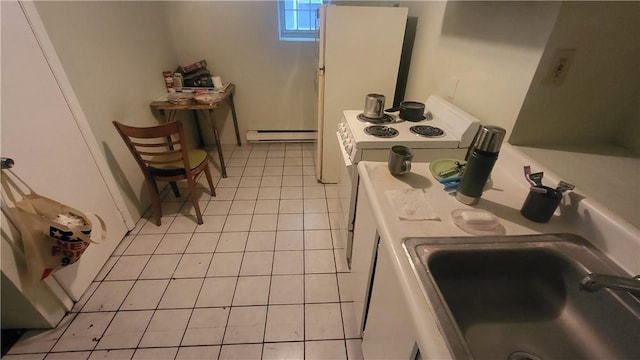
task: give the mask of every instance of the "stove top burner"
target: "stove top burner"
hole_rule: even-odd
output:
[[[369,123],[374,124],[386,124],[391,123],[394,121],[391,115],[385,114],[380,118],[375,118],[367,117],[362,113],[358,115],[357,116],[358,120]]]
[[[410,131],[414,134],[425,137],[432,137],[430,138],[444,136],[444,132],[441,128],[425,125],[416,125],[418,126],[414,126],[410,127]]]
[[[398,136],[399,132],[395,129],[391,127],[387,126],[377,125],[372,125],[374,126],[369,126],[364,129],[365,133],[372,136],[382,138],[392,138]]]

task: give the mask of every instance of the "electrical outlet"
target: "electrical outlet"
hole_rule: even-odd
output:
[[[575,56],[576,49],[558,49],[555,54],[545,77],[542,84],[550,85],[554,85],[558,86],[561,85],[566,77]]]

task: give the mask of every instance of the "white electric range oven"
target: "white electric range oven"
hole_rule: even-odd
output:
[[[356,166],[359,161],[388,161],[390,147],[397,145],[409,146],[414,154],[413,162],[429,162],[444,158],[463,159],[480,125],[478,119],[438,96],[431,96],[425,103],[424,119],[420,121],[405,121],[399,118],[397,114],[386,114],[382,119],[370,119],[363,116],[361,110],[347,110],[343,112],[343,118],[336,133],[341,149],[343,163],[340,167],[338,183],[340,203],[342,210],[340,229],[336,235],[341,236],[346,244],[346,257],[349,264],[352,256],[353,240],[353,229],[356,215],[355,210],[357,201],[359,176]]]

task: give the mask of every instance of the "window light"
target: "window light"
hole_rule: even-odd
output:
[[[315,41],[318,37],[317,31],[319,26],[318,9],[323,2],[322,0],[278,0],[278,9],[279,39],[285,41]]]

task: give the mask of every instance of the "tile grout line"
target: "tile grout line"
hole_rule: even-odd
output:
[[[146,262],[137,278],[133,279],[133,284],[116,309],[112,311],[98,312],[96,313],[103,313],[114,312],[113,316],[105,327],[98,339],[89,351],[94,351],[99,343],[106,334],[107,331],[113,322],[124,302],[131,292],[138,279],[148,264],[151,258],[151,254]],[[106,279],[120,259],[137,238],[140,234],[138,233],[127,246],[123,251],[122,255],[118,259],[111,269],[107,273],[103,279],[99,281],[98,285],[92,294],[78,311],[78,315],[82,313],[91,313],[83,311],[93,296],[95,296],[96,292],[105,281],[110,281]],[[51,349],[52,351],[59,341],[62,338],[73,322],[77,319],[77,315],[69,324],[67,328]],[[154,253],[157,248],[166,234],[165,233],[154,249]],[[120,281],[132,281],[131,279],[120,279]],[[135,254],[130,256],[136,256]]]
[[[225,339],[231,315],[233,308],[233,300],[234,300],[238,285],[241,274],[242,266],[244,262],[245,254],[248,241],[248,233],[247,235],[247,240],[245,243],[244,250],[242,253],[242,257],[240,262],[240,266],[238,269],[238,273],[236,277],[236,280],[230,304],[228,306],[229,310],[225,324],[225,328],[223,332],[222,338],[220,341],[220,350],[218,354],[218,359],[221,357],[222,350],[225,345]],[[219,242],[216,246],[216,251],[219,244]],[[226,344],[227,345],[233,345],[231,344]],[[236,190],[237,193],[237,187]],[[226,219],[225,222],[226,225]],[[213,263],[213,258],[212,261]]]
[[[303,335],[303,358],[306,359],[307,355],[307,345],[306,347],[307,339],[306,325],[307,319],[307,311],[306,282],[306,277],[307,273],[306,268],[306,236],[304,228],[304,214],[303,217],[302,242],[302,270],[303,274],[302,278],[303,282]],[[304,213],[304,181],[303,183],[303,215]]]
[[[178,350],[174,358],[178,356],[179,349],[182,345],[185,336],[194,313],[196,309],[197,300],[199,298],[203,288],[207,273],[213,262],[213,256],[217,247],[218,243],[217,242],[215,247],[213,253],[212,251],[211,259],[204,274],[203,280],[201,285],[190,313],[178,346]],[[195,234],[195,229],[189,241],[184,249],[185,253]],[[161,301],[162,297],[161,297],[159,302]],[[168,289],[168,284],[167,287]],[[165,291],[166,293],[166,288]],[[163,295],[164,297],[164,292]]]
[[[284,341],[285,342],[301,342],[303,345],[303,352],[306,356],[306,349],[305,342],[309,339],[306,339],[306,328],[305,324],[306,320],[306,313],[304,310],[307,304],[306,291],[306,256],[305,256],[308,250],[306,246],[305,221],[305,214],[304,203],[305,199],[304,192],[305,188],[311,187],[308,183],[308,179],[305,177],[304,166],[304,160],[302,160],[302,164],[294,165],[290,165],[290,167],[300,167],[301,174],[288,173],[287,175],[284,174],[285,163],[288,158],[304,158],[306,147],[296,146],[293,152],[300,152],[294,156],[287,157],[287,147],[283,143],[280,147],[279,145],[275,151],[282,152],[277,156],[283,158],[283,165],[276,166],[283,169],[281,174],[278,176],[280,179],[280,193],[277,199],[273,199],[278,201],[278,209],[282,198],[282,192],[284,176],[289,176],[301,177],[302,183],[300,187],[303,193],[301,199],[304,207],[300,213],[302,216],[302,227],[301,231],[302,237],[302,274],[303,284],[302,288],[303,294],[303,299],[302,303],[303,307],[303,340],[299,341]],[[186,200],[184,200],[180,207],[176,212],[175,216],[171,216],[171,222],[163,234],[157,234],[162,236],[161,240],[156,246],[153,252],[149,256],[142,270],[134,280],[133,278],[133,284],[123,299],[115,313],[131,311],[148,311],[150,310],[154,312],[144,331],[142,336],[138,344],[133,350],[136,351],[148,329],[154,316],[159,309],[160,300],[154,309],[144,309],[126,310],[122,309],[127,298],[130,295],[133,288],[138,281],[141,281],[140,277],[142,273],[147,266],[151,258],[157,250],[162,242],[169,233],[168,231],[177,218],[181,216],[189,217],[189,213],[182,213],[182,210],[187,208],[188,204]],[[283,341],[266,341],[266,329],[268,317],[269,301],[274,273],[273,275],[275,264],[275,245],[277,238],[280,212],[279,209],[276,213],[276,223],[274,231],[274,246],[271,259],[271,272],[269,275],[269,287],[267,293],[267,310],[265,316],[265,326],[263,330],[263,335],[261,353],[264,354],[264,344],[269,343],[279,343]],[[343,318],[341,296],[338,278],[337,263],[335,260],[335,246],[333,242],[333,235],[331,232],[331,223],[328,212],[328,199],[326,193],[326,186],[321,184],[323,190],[324,196],[323,198],[327,211],[326,215],[329,221],[329,225],[328,228],[332,245],[331,248],[332,254],[334,258],[334,271],[325,274],[332,274],[336,282],[338,293],[338,304],[341,309],[341,318]],[[224,345],[224,336],[226,336],[226,330],[228,327],[231,309],[233,306],[233,299],[237,293],[238,281],[241,276],[240,273],[248,248],[249,243],[247,238],[240,265],[236,279],[236,283],[232,297],[229,315],[227,317],[227,322],[224,335],[220,345],[220,350]],[[213,263],[213,256],[217,253],[219,242],[211,254],[211,260],[208,265],[203,277],[196,276],[181,278],[179,279],[198,279],[202,278],[203,283],[195,299],[199,298],[203,290],[204,281],[208,278],[207,275]],[[195,230],[189,234],[192,234],[184,250],[179,253],[170,253],[176,255],[181,255],[176,266],[169,278],[169,283],[173,280],[177,270],[179,269],[180,263],[184,258],[185,254],[187,254],[187,248],[192,241],[196,233]],[[128,279],[106,280],[106,278],[113,269],[113,266],[105,275],[103,279],[99,281],[96,289],[105,282],[130,281],[132,280]],[[256,199],[251,216],[251,221],[247,233],[247,237],[252,233],[251,226],[255,220],[257,199]],[[139,254],[124,254],[133,242],[133,238],[132,240],[117,258],[116,263],[124,256],[135,256]],[[261,186],[265,178],[264,171],[267,159],[269,159],[268,150],[261,149],[260,151],[267,152],[267,153],[264,159],[263,173],[261,177],[260,184]],[[139,226],[134,238],[139,235],[156,235],[154,234],[142,234],[140,233],[142,229],[150,220],[149,218],[145,218],[145,224]],[[195,305],[191,308],[191,313],[187,322],[187,325],[181,339],[180,344],[184,338],[188,324],[191,319],[196,308]],[[219,238],[224,232],[224,226],[228,220],[230,209],[226,214],[222,228],[218,234]],[[247,168],[248,159],[252,157],[249,154],[249,157],[244,158],[243,174],[239,176],[241,178]],[[344,332],[344,320],[342,319],[343,336],[339,339],[334,340],[343,340],[346,343],[346,336]],[[204,208],[205,212],[208,207],[214,205],[210,203],[216,199],[210,199]],[[234,187],[234,193],[232,203],[235,199],[240,183],[238,186]],[[164,297],[169,286],[167,285],[159,299]],[[233,156],[233,152],[230,152],[230,154],[227,158],[229,162]],[[76,315],[80,314],[86,305],[86,302]],[[197,252],[193,254],[209,254],[209,252]],[[110,327],[113,317],[109,324],[105,327],[105,331]],[[87,300],[87,302],[95,295],[92,293]],[[165,192],[165,198],[170,195],[169,192]],[[245,150],[235,147],[233,151],[240,150]],[[283,232],[292,231],[294,230],[281,230]],[[162,280],[160,279],[144,279],[147,280]],[[239,305],[235,307],[243,307],[244,305]],[[314,275],[325,273],[313,273]],[[169,310],[174,308],[170,308],[161,310]],[[250,149],[251,153],[256,150]],[[294,251],[292,250],[280,250],[283,251]],[[177,345],[178,349],[183,346]],[[99,351],[94,349],[88,351]],[[321,230],[319,229],[308,229],[311,230]],[[334,339],[321,339],[324,340],[332,340]],[[316,188],[316,183],[312,185]],[[258,189],[263,188],[258,185]],[[317,304],[321,304],[326,302],[320,302]],[[211,276],[214,278],[220,276]],[[93,313],[84,311],[84,313]],[[62,336],[56,340],[59,341]],[[176,308],[180,310],[184,308]],[[157,347],[161,349],[165,347]],[[242,345],[240,344],[232,344],[235,345]],[[221,356],[221,351],[218,355]],[[245,305],[248,306],[254,306],[252,305]],[[96,311],[98,314],[100,311]],[[271,158],[276,158],[275,156]]]
[[[238,273],[236,277],[236,281],[231,298],[231,302],[228,307],[229,307],[229,312],[227,316],[222,334],[222,338],[220,340],[220,349],[218,352],[217,359],[219,359],[222,354],[222,349],[224,345],[224,339],[227,334],[227,329],[229,326],[229,320],[231,317],[231,312],[233,304],[233,298],[235,297],[238,286],[238,281],[240,278],[240,271],[242,268],[242,264],[244,261],[244,250],[242,253],[242,257],[240,260],[240,266],[238,269]],[[229,218],[229,214],[239,188],[236,187],[233,194],[229,208],[226,212],[225,220],[220,232],[216,246],[213,253],[215,255],[220,245],[220,239],[224,232],[224,228]],[[213,254],[211,257],[211,262],[205,274],[205,280],[208,273],[213,263]],[[198,294],[199,298],[201,293],[204,286],[204,279],[202,285]],[[231,160],[232,153],[226,158]],[[245,251],[247,246],[245,242]],[[196,305],[194,303],[194,311]],[[187,328],[189,325],[187,323]],[[219,179],[222,181],[222,178]],[[222,308],[224,309],[224,305]],[[193,316],[193,309],[192,314]],[[234,149],[235,152],[235,146]],[[197,298],[196,301],[197,304]],[[186,328],[185,331],[186,334]]]
[[[237,276],[236,277],[236,281],[231,299],[231,303],[229,305],[229,310],[225,324],[225,326],[220,343],[220,349],[218,353],[217,359],[219,359],[222,353],[222,350],[224,345],[224,341],[227,331],[231,314],[233,302],[237,288],[241,270],[244,259],[244,252],[243,250]],[[228,220],[232,205],[238,190],[237,187],[234,192],[234,195],[231,201],[231,204],[225,218],[225,223],[224,223],[220,233],[221,238],[224,231],[224,226]],[[220,238],[214,250],[214,254],[220,244]],[[233,154],[232,152],[229,157],[229,160]],[[213,262],[213,255],[212,259],[210,267]],[[245,244],[245,251],[246,249],[246,242]],[[204,285],[204,279],[203,281],[203,287]],[[200,291],[202,291],[202,287]]]
[[[171,225],[169,225],[166,231],[162,236],[160,240],[153,250],[153,252],[149,255],[149,259],[148,259],[140,273],[134,281],[134,283],[125,296],[115,312],[114,316],[106,327],[100,338],[101,341],[102,337],[107,333],[106,332],[113,322],[115,318],[120,311],[124,312],[128,310],[121,310],[122,307],[127,298],[130,294],[133,288],[138,281],[141,280],[140,277],[149,263],[152,257],[155,253],[164,239],[167,235]],[[176,280],[173,276],[177,270],[183,257],[185,252],[182,252],[174,270],[173,271],[171,276],[169,276],[167,284],[159,300],[157,305],[156,303],[155,309],[143,309],[139,311],[153,311],[149,320],[142,333],[142,335],[135,348],[134,353],[135,354],[147,331],[155,314],[157,313],[159,309],[160,303],[162,299],[168,290],[172,280]],[[140,235],[147,235],[145,234],[139,234],[139,232],[136,236],[123,252],[123,256],[126,251],[133,243],[136,237]],[[180,209],[186,205],[186,199],[181,206]],[[96,343],[92,351],[94,351],[99,342]],[[188,242],[190,242],[193,237],[193,232]],[[100,282],[102,284],[103,281],[107,281],[105,275],[105,279]],[[148,280],[159,280],[157,279],[145,279]],[[175,220],[177,216],[173,218]],[[135,309],[131,311],[136,311]],[[172,221],[171,223],[173,223],[173,219]],[[186,332],[186,327],[185,330]],[[186,251],[186,247],[185,250]]]
[[[269,285],[267,293],[266,305],[265,318],[265,323],[263,331],[262,342],[261,354],[261,358],[264,357],[264,345],[266,340],[266,336],[269,314],[270,299],[271,289],[273,278],[273,271],[275,260],[275,236],[277,236],[277,232],[274,232],[274,245],[273,249],[272,254],[271,268],[269,278]],[[278,218],[276,215],[276,230],[278,223]],[[248,240],[247,243],[248,246]]]
[[[334,267],[336,271],[335,275],[335,279],[338,291],[338,301],[340,313],[341,323],[343,334],[344,341],[343,342],[345,358],[348,359],[349,356],[347,348],[347,336],[345,326],[345,318],[342,303],[342,296],[339,283],[338,276],[338,259],[336,259],[335,245],[334,244],[333,233],[331,230],[331,223],[329,224],[332,249],[332,255],[334,259]],[[325,192],[326,197],[326,186],[323,185]],[[326,201],[327,209],[328,212],[328,201]]]

